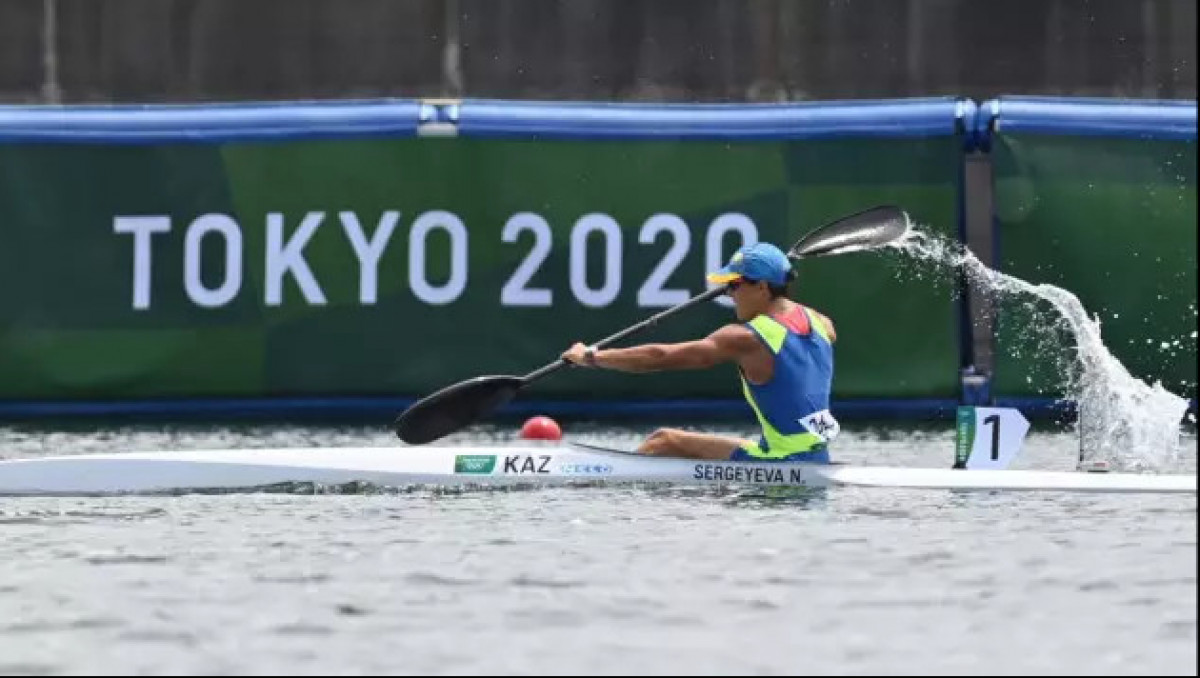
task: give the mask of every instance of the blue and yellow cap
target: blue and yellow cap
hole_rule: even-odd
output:
[[[716,272],[707,275],[708,281],[714,283],[727,283],[742,278],[758,281],[764,281],[773,285],[783,285],[788,282],[792,267],[790,260],[778,247],[768,243],[761,242],[752,245],[744,246],[734,253],[727,264]]]

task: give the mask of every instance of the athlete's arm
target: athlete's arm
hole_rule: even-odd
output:
[[[707,368],[721,363],[734,361],[759,347],[760,343],[753,333],[742,325],[731,324],[722,327],[703,339],[669,344],[657,343],[625,348],[597,350],[594,354],[594,362],[588,363],[585,356],[587,347],[581,343],[575,343],[562,357],[576,364],[589,365],[627,372],[646,372],[664,370],[698,369]]]

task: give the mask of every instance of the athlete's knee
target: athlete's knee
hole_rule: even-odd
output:
[[[681,431],[679,429],[665,428],[661,428],[654,431],[643,443],[640,449],[641,452],[647,454],[660,454],[673,452],[678,446]]]

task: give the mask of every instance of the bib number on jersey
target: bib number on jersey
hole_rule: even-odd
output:
[[[809,432],[818,436],[826,442],[833,440],[840,432],[840,425],[827,408],[813,413],[798,420]]]

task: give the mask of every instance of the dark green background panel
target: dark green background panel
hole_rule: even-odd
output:
[[[1196,142],[1000,134],[993,147],[1001,270],[1034,283],[1051,283],[1074,292],[1091,315],[1100,317],[1104,344],[1133,375],[1152,383],[1157,380],[1178,394],[1196,398],[1197,243]],[[996,391],[1006,395],[1061,395],[1061,366],[1073,360],[1073,342],[1063,336],[1058,346],[1030,324],[1051,311],[1043,303],[1040,317],[1030,312],[1021,298],[1003,304],[997,339]]]

